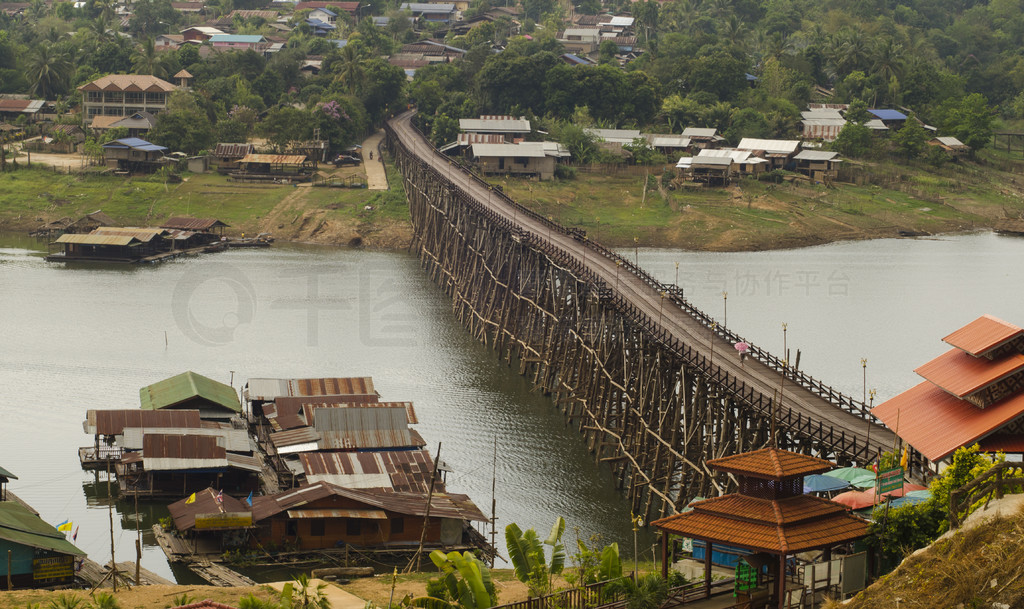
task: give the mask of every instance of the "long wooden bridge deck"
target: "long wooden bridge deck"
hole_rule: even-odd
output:
[[[579,230],[567,229],[514,202],[432,146],[410,123],[415,111],[409,111],[389,121],[389,133],[401,147],[431,167],[439,180],[449,182],[463,200],[472,199],[478,210],[538,248],[611,294],[608,298],[642,320],[651,332],[679,353],[683,361],[696,366],[719,386],[742,399],[762,406],[771,404],[780,430],[817,436],[821,446],[834,448],[822,451],[823,456],[835,455],[842,461],[865,464],[882,452],[893,450],[895,435],[875,420],[865,405],[794,369],[777,357],[751,344],[746,361],[740,362],[734,344],[745,341],[691,305],[674,286],[662,284],[631,262],[590,240]]]

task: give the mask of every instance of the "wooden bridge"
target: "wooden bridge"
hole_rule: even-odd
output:
[[[675,286],[661,284],[636,265],[587,238],[583,231],[565,228],[523,207],[435,149],[412,125],[413,110],[389,121],[386,142],[403,177],[415,232],[414,246],[428,274],[452,297],[454,313],[475,337],[489,345],[552,396],[569,421],[579,427],[597,460],[610,463],[635,512],[647,519],[679,512],[694,496],[718,494],[733,482],[708,471],[705,460],[770,445],[774,419],[779,447],[833,459],[842,464],[866,464],[882,452],[893,450],[895,436],[872,417],[865,405],[788,366],[785,362],[752,344],[745,363],[739,360],[734,344],[745,341],[692,306]],[[911,470],[921,472],[926,464],[912,453]]]

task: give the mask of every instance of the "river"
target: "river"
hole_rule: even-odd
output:
[[[138,267],[68,267],[42,261],[45,245],[22,236],[0,235],[0,379],[5,413],[0,464],[20,477],[9,486],[53,524],[71,518],[80,528],[77,544],[99,563],[109,559],[111,547],[104,477],[80,471],[76,448],[89,442],[81,423],[89,408],[138,408],[138,388],[189,369],[239,387],[247,377],[371,376],[385,400],[414,401],[420,422],[416,429],[455,471],[447,478],[450,491],[468,493],[486,514],[490,512],[492,477],[495,481],[499,532],[511,521],[545,534],[558,514],[566,518],[568,547],[595,534],[632,554],[629,506],[615,490],[608,468],[598,467],[548,399],[530,390],[529,384],[468,335],[452,318],[450,301],[427,278],[409,254],[284,244],[265,251],[235,251]],[[1024,254],[1024,241],[983,234],[926,239],[853,242],[795,250],[729,254],[640,249],[639,262],[666,283],[675,282],[675,262],[680,262],[679,282],[687,297],[716,317],[727,315],[728,327],[773,351],[782,352],[782,322],[788,323],[786,339],[791,352],[801,349],[801,368],[856,396],[863,390],[861,358],[867,358],[867,384],[884,400],[916,382],[912,369],[944,350],[940,338],[986,311],[1018,324],[1024,321],[1024,269],[1012,262]],[[146,529],[167,513],[164,507],[142,504],[143,565],[164,576],[195,581],[168,564]],[[117,560],[134,560],[135,517],[133,506],[121,501],[115,514],[114,541]],[[641,534],[641,551],[650,557],[653,535]]]

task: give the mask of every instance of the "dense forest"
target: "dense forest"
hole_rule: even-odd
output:
[[[1024,120],[1024,0],[834,0],[685,0],[606,3],[584,0],[573,6],[549,0],[522,0],[522,16],[515,25],[504,17],[458,36],[430,24],[414,30],[393,1],[364,2],[361,18],[340,22],[334,38],[348,41],[343,45],[313,35],[297,15],[284,48],[269,58],[252,51],[202,54],[192,45],[162,52],[154,47],[153,37],[203,21],[175,11],[168,0],[142,0],[132,3],[124,29],[114,1],[88,0],[78,8],[73,3],[36,0],[20,15],[0,14],[0,93],[23,93],[57,101],[61,111],[74,111],[79,98],[76,87],[104,74],[132,72],[167,77],[184,68],[196,77],[193,91],[176,94],[169,112],[162,113],[153,139],[189,152],[259,134],[275,145],[312,134],[316,128],[333,142],[350,143],[407,101],[419,105],[423,126],[438,143],[457,133],[457,119],[485,113],[529,116],[564,142],[572,143],[581,126],[634,127],[656,132],[678,132],[685,126],[714,126],[733,142],[739,137],[796,137],[801,112],[811,100],[908,109],[925,123],[978,149],[990,141],[992,120]],[[627,61],[602,44],[596,66],[571,66],[559,58],[564,51],[557,37],[572,14],[632,14],[641,54]],[[445,35],[445,43],[467,50],[462,59],[418,69],[412,81],[387,59],[405,43]],[[267,2],[220,0],[206,6],[213,15],[266,6]],[[869,154],[871,147],[854,128],[837,144],[851,154]],[[264,19],[235,19],[233,32],[277,34]],[[304,78],[299,67],[311,55],[324,58],[318,75]],[[484,14],[493,0],[474,0],[464,17]],[[375,26],[369,15],[391,15],[387,27]],[[574,152],[586,153],[586,146],[574,145]]]

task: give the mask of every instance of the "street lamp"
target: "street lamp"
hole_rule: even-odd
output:
[[[727,327],[727,291],[722,291],[723,299],[723,308],[724,306],[723,315],[723,327]]]
[[[863,369],[863,394],[862,401],[867,404],[866,374],[866,369],[867,359],[862,357],[860,361]]]
[[[677,260],[677,262],[675,262],[675,285],[677,289],[679,286],[679,268],[680,264]]]
[[[660,294],[661,297],[659,313],[659,326],[661,326],[662,322],[663,315],[664,303],[666,295],[666,291],[661,291]]]
[[[618,291],[619,285],[619,271],[621,267],[622,263],[622,261],[620,260],[616,260],[616,291]]]
[[[631,520],[633,525],[634,541],[634,569],[633,574],[634,582],[636,581],[638,569],[638,534],[639,528],[643,526],[643,520],[641,516],[631,514]]]
[[[785,359],[788,357],[787,340],[787,330],[788,324],[783,321],[782,326],[784,338],[784,342],[783,359]]]
[[[638,262],[638,241],[639,241],[638,237],[634,237],[635,253],[635,263],[638,268]]]

